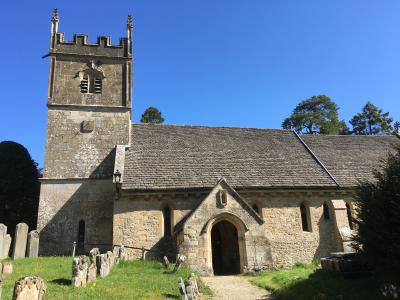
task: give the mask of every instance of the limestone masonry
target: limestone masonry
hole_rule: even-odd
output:
[[[59,18],[56,9],[52,15],[49,58],[50,64],[47,106],[48,120],[44,174],[42,179],[38,222],[40,255],[70,255],[75,241],[77,254],[88,254],[92,248],[99,248],[102,253],[122,247],[127,258],[168,258],[173,261],[178,253],[186,258],[185,262],[205,274],[226,274],[282,266],[290,266],[297,262],[308,262],[338,251],[350,250],[354,211],[352,203],[354,188],[358,179],[372,179],[372,171],[400,140],[397,136],[302,136],[288,130],[221,127],[131,124],[132,87],[132,19],[128,16],[127,35],[116,45],[111,44],[110,37],[100,36],[96,44],[89,44],[87,35],[75,35],[72,42],[65,41],[63,33],[58,32]],[[36,232],[30,234],[30,253],[36,253]]]

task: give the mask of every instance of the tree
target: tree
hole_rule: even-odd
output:
[[[320,133],[323,134],[338,134],[340,126],[344,127],[338,119],[338,107],[328,96],[322,95],[317,96],[313,96],[310,98],[299,103],[295,108],[290,116],[283,121],[282,126],[285,129],[292,129],[299,133],[314,134]]]
[[[363,107],[362,112],[354,115],[350,122],[353,128],[351,132],[357,135],[373,135],[390,134],[393,129],[391,125],[393,121],[388,112],[382,114],[382,109],[377,108],[375,105],[370,102],[366,102],[368,103]]]
[[[39,200],[40,184],[38,179],[39,175],[39,171],[37,168],[37,163],[32,160],[30,155],[26,148],[19,144],[11,141],[4,141],[0,143],[0,221],[9,227],[9,232],[13,233],[16,225],[21,222],[27,223],[31,229],[36,228],[38,207]]]
[[[394,133],[396,134],[400,134],[400,122],[396,121],[394,124]]]
[[[341,135],[348,135],[350,134],[350,130],[347,125],[345,121],[346,120],[341,120],[339,123],[338,130],[338,134]]]
[[[162,123],[164,122],[164,118],[162,117],[161,113],[157,108],[153,107],[148,107],[142,115],[141,119],[141,123],[150,123],[157,124]]]
[[[374,171],[374,181],[363,181],[359,183],[356,190],[355,207],[357,217],[354,221],[357,226],[357,232],[354,238],[356,248],[364,259],[371,265],[372,264],[379,273],[385,276],[388,275],[387,280],[396,280],[400,283],[398,274],[400,273],[400,199],[400,145],[396,150],[394,154],[390,154],[384,162],[382,162],[382,171]]]

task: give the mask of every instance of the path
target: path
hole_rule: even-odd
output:
[[[252,284],[245,278],[241,276],[215,276],[211,277],[202,277],[203,282],[210,287],[214,294],[213,299],[224,300],[272,300],[274,299],[267,291],[256,286]]]

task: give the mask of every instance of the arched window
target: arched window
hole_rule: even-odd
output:
[[[330,213],[329,206],[327,202],[324,202],[323,205],[323,215],[325,220],[330,220]]]
[[[78,232],[77,245],[78,249],[84,249],[85,237],[85,221],[80,219],[78,227]]]
[[[346,203],[346,208],[348,221],[350,229],[353,230],[353,222],[352,211],[351,207],[349,203]]]
[[[256,211],[259,215],[260,213],[260,212],[259,208],[257,204],[254,204],[252,207],[254,211]]]
[[[311,232],[311,226],[310,221],[309,210],[308,205],[307,207],[304,203],[300,205],[300,209],[302,226],[302,230],[304,231]]]
[[[164,236],[169,237],[167,236],[171,236],[171,211],[169,207],[167,206],[163,209],[163,213],[164,231]]]
[[[93,74],[84,73],[82,77],[80,85],[80,89],[81,93],[94,93],[98,94],[102,93],[102,78]]]

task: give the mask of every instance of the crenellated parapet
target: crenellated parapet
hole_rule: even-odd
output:
[[[58,31],[55,35],[55,44],[53,50],[52,48],[50,54],[55,54],[59,53],[64,54],[92,56],[101,56],[112,57],[131,58],[131,53],[129,45],[129,38],[120,38],[119,45],[112,45],[110,36],[98,36],[97,43],[89,43],[88,35],[82,34],[74,34],[72,41],[64,41],[64,33]]]
[[[132,36],[133,24],[132,17],[129,15],[126,23],[127,37],[121,38],[118,45],[112,45],[110,36],[98,36],[97,43],[89,43],[88,35],[82,34],[74,34],[72,41],[64,41],[64,33],[58,31],[58,27],[59,19],[58,10],[54,9],[51,20],[50,54],[51,55],[63,54],[66,55],[89,56],[99,57],[122,58],[132,58]]]

